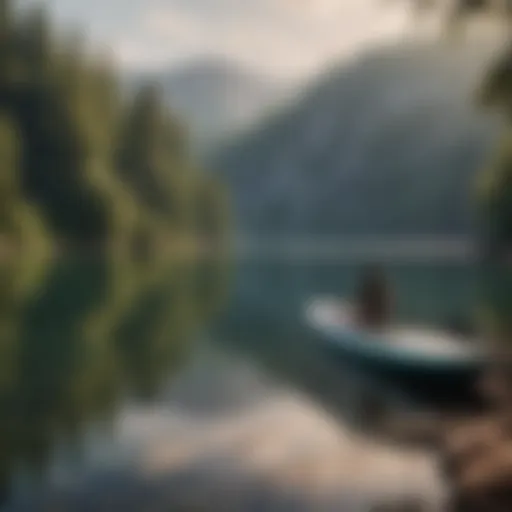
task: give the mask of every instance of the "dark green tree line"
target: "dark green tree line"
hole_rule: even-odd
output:
[[[191,171],[184,130],[167,109],[154,88],[148,86],[128,102],[122,101],[114,70],[104,59],[94,58],[86,52],[79,39],[67,40],[52,27],[44,10],[33,10],[23,14],[14,14],[10,0],[0,0],[0,144],[2,163],[0,182],[0,235],[7,237],[19,231],[24,224],[22,204],[30,206],[58,244],[102,247],[112,242],[123,245],[144,242],[185,230],[191,230],[190,201],[196,186],[200,186],[202,175]]]

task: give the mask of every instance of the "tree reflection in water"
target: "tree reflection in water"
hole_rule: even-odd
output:
[[[0,474],[3,498],[7,497],[15,468],[23,467],[38,475],[46,468],[56,441],[63,440],[78,443],[87,422],[112,419],[121,396],[151,397],[182,363],[190,348],[190,341],[213,305],[203,302],[198,294],[196,265],[182,263],[142,269],[118,262],[74,260],[54,261],[46,267],[43,275],[34,274],[28,281],[27,271],[12,263],[3,262],[0,271],[0,416]]]

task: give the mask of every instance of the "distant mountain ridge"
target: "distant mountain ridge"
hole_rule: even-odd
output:
[[[481,112],[474,103],[475,91],[496,44],[409,44],[377,50],[348,65],[334,68],[303,96],[298,102],[220,152],[215,159],[215,167],[225,176],[232,190],[237,220],[242,231],[253,234],[279,233],[308,235],[399,234],[457,235],[472,233],[475,227],[471,199],[475,174],[482,166],[498,133],[498,123]]]
[[[181,116],[190,129],[192,140],[200,147],[212,147],[233,136],[240,130],[244,129],[257,119],[275,102],[281,91],[281,86],[269,78],[260,76],[229,61],[218,58],[204,58],[185,64],[156,72],[143,74],[130,78],[130,82],[139,85],[145,82],[158,83],[171,109]]]

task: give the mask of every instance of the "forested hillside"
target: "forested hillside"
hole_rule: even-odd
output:
[[[27,232],[43,232],[56,244],[74,247],[146,247],[156,241],[177,239],[179,235],[199,228],[197,207],[205,186],[210,191],[217,185],[191,166],[184,130],[179,120],[169,114],[157,89],[149,85],[137,92],[129,104],[123,103],[114,68],[104,58],[91,56],[79,35],[67,36],[54,29],[43,10],[32,10],[16,14],[10,0],[0,0],[0,156],[2,163],[0,186],[0,239],[14,246],[22,240]],[[210,201],[212,208],[221,207],[219,201]]]
[[[452,42],[403,44],[373,51],[348,64],[343,64],[327,73],[295,104],[231,145],[218,155],[215,166],[228,180],[235,199],[237,216],[241,230],[251,233],[307,234],[322,235],[458,235],[471,233],[475,227],[474,203],[475,177],[497,141],[498,122],[476,105],[476,93],[489,60],[495,55],[496,44],[488,41]]]

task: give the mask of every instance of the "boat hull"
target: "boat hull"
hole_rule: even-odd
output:
[[[482,369],[477,366],[469,366],[465,368],[448,368],[444,369],[408,367],[407,365],[393,364],[361,356],[349,350],[344,349],[342,345],[326,341],[323,345],[323,350],[338,361],[343,366],[349,365],[352,369],[356,369],[361,373],[370,375],[374,381],[381,382],[383,385],[398,389],[406,394],[416,401],[450,407],[454,404],[475,404],[479,402],[476,388]]]
[[[337,324],[326,320],[324,316],[309,312],[309,323],[320,338],[320,345],[331,357],[337,359],[341,364],[370,375],[372,379],[400,389],[416,400],[448,406],[455,404],[473,404],[479,401],[476,390],[479,378],[486,367],[481,357],[466,357],[462,355],[426,354],[396,347],[386,339],[384,335],[372,334],[341,323]]]

